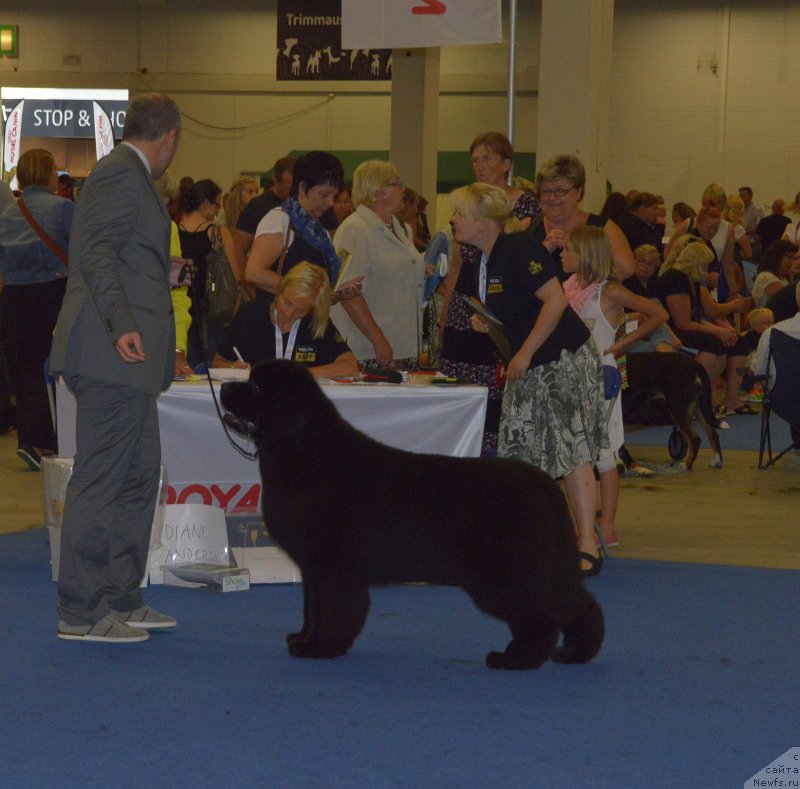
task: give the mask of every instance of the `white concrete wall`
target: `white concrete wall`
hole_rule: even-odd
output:
[[[390,83],[288,83],[275,81],[276,29],[275,0],[139,0],[16,0],[3,1],[0,23],[20,25],[20,59],[0,61],[0,84],[8,86],[97,87],[164,90],[175,97],[186,117],[182,141],[173,169],[178,176],[210,177],[226,188],[241,172],[264,171],[289,150],[317,147],[333,149],[390,149]],[[450,48],[442,51],[442,88],[439,139],[433,143],[440,149],[465,149],[478,131],[506,127],[507,45],[492,45],[469,48]],[[538,70],[538,43],[535,21],[539,0],[520,0],[519,24],[536,43],[521,46],[518,55],[519,89],[517,124],[520,149],[533,150],[536,126],[534,89]],[[66,154],[60,164],[81,173],[87,161],[83,151],[54,142],[53,151]],[[81,66],[62,66],[63,55],[81,55]]]
[[[633,187],[664,194],[669,202],[684,200],[698,208],[702,191],[708,183],[719,182],[730,192],[745,184],[753,187],[757,204],[769,204],[776,196],[792,199],[800,187],[800,148],[791,86],[800,84],[800,65],[792,50],[800,32],[800,4],[794,0],[783,2],[722,2],[673,0],[669,3],[617,0],[611,88],[611,121],[609,177],[615,189],[625,192]]]
[[[212,177],[225,187],[242,171],[267,170],[278,156],[293,148],[389,149],[389,83],[280,83],[275,80],[275,0],[70,0],[3,0],[0,23],[20,25],[20,59],[0,61],[0,85],[156,89],[174,94],[186,116],[184,136],[174,167],[176,174]],[[800,33],[800,0],[615,0],[608,177],[616,189],[640,188],[663,193],[668,201],[685,200],[696,205],[705,184],[716,180],[731,190],[747,182],[754,188],[758,204],[768,203],[776,196],[791,198],[800,187],[800,151],[792,87],[800,83],[800,63],[791,48]],[[443,49],[438,149],[463,151],[477,132],[506,126],[507,45]],[[515,143],[519,150],[536,150],[540,0],[518,0],[518,95]],[[86,162],[85,146],[58,146],[79,170]],[[81,66],[63,66],[63,55],[81,55]],[[565,102],[570,100],[569,86],[565,84]]]

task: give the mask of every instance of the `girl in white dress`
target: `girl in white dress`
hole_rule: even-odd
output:
[[[602,228],[587,226],[571,231],[562,254],[562,264],[565,272],[572,275],[564,282],[564,289],[571,306],[584,321],[591,332],[605,365],[617,365],[617,360],[624,356],[625,349],[638,340],[648,336],[667,321],[668,313],[656,302],[634,294],[620,283],[614,268],[611,247]],[[601,512],[600,527],[606,543],[613,546],[617,543],[614,527],[618,496],[617,452],[624,441],[621,401],[618,397],[608,423],[610,450],[602,450],[596,466],[600,480]],[[632,330],[617,338],[617,329],[621,324]],[[637,314],[637,319],[625,322],[625,311]]]

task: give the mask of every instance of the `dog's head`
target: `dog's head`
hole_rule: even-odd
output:
[[[247,382],[224,382],[221,391],[221,403],[234,419],[226,419],[228,424],[253,439],[259,446],[275,440],[300,440],[313,426],[318,414],[333,406],[320,389],[315,379],[305,367],[292,361],[282,360],[272,360],[255,365]]]

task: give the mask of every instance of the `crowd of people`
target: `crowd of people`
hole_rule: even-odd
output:
[[[49,152],[38,148],[22,154],[17,172],[22,197],[1,194],[6,206],[0,214],[0,270],[4,279],[1,332],[7,370],[15,397],[19,455],[33,469],[57,449],[42,372],[48,357],[78,398],[79,453],[67,502],[59,636],[82,639],[103,628],[133,641],[151,627],[170,627],[175,621],[147,608],[130,582],[141,564],[141,514],[152,505],[149,493],[126,514],[130,561],[113,563],[114,583],[93,568],[85,526],[101,505],[87,493],[103,462],[118,463],[117,486],[141,486],[154,475],[154,399],[170,380],[214,367],[245,368],[275,358],[293,359],[321,377],[354,376],[373,367],[409,372],[419,368],[426,325],[426,282],[435,272],[424,256],[430,237],[423,197],[406,185],[391,161],[367,160],[356,167],[348,184],[340,159],[322,150],[276,161],[267,190],[249,176],[238,178],[226,192],[210,178],[174,180],[168,169],[180,132],[175,104],[155,94],[132,106],[122,146],[97,166],[76,199]],[[778,198],[765,218],[748,186],[729,196],[718,183],[707,186],[697,207],[675,202],[668,227],[665,200],[651,191],[612,192],[602,207],[584,206],[586,172],[578,157],[562,154],[542,163],[533,181],[509,178],[515,151],[503,133],[478,134],[469,149],[475,183],[454,191],[449,275],[439,284],[439,368],[444,374],[489,388],[482,453],[523,459],[562,481],[574,515],[583,575],[595,575],[603,565],[595,532],[596,517],[606,544],[614,546],[619,472],[647,473],[626,454],[621,404],[607,410],[603,368],[623,370],[628,354],[690,352],[707,373],[716,397],[719,428],[731,417],[752,415],[759,394],[741,386],[748,363],[763,367],[763,334],[778,320],[794,319],[798,309],[800,221],[792,222],[783,212],[800,212],[800,193],[789,207]],[[210,312],[212,274],[221,259],[235,288],[225,319]],[[109,430],[133,434],[122,458]],[[100,408],[116,417],[100,431],[91,418]],[[139,228],[142,213],[152,216],[152,229]],[[115,197],[126,184],[133,197]],[[502,325],[502,344],[492,320]]]

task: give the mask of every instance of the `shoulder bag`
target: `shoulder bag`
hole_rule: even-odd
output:
[[[247,301],[247,295],[243,285],[239,283],[223,249],[221,228],[217,225],[212,225],[212,249],[206,257],[207,270],[205,291],[206,311],[206,319],[211,323],[229,325],[238,311]]]

